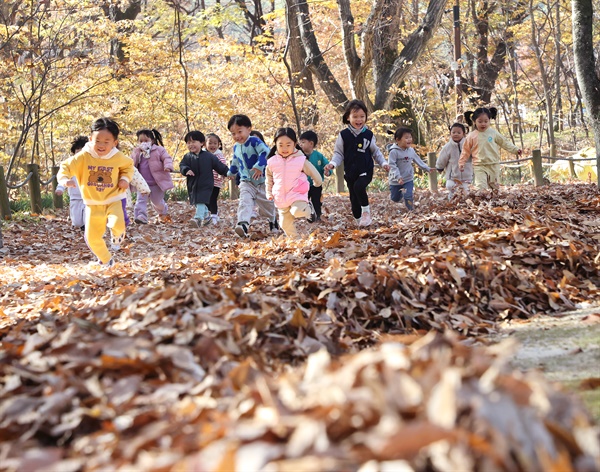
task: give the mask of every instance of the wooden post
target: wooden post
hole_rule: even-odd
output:
[[[229,181],[230,199],[233,200],[239,199],[240,191],[239,193],[239,188],[235,180],[236,179],[233,179]]]
[[[50,169],[52,169],[52,176],[55,177],[52,182],[53,204],[55,209],[63,209],[63,195],[57,195],[56,192],[58,186],[58,182],[56,177],[60,168],[59,166],[54,166]]]
[[[344,178],[344,165],[343,163],[341,164],[335,168],[336,178],[337,194],[342,193],[345,191]]]
[[[2,219],[11,219],[11,213],[9,200],[8,195],[8,189],[6,181],[4,172],[4,168],[0,165],[0,212]]]
[[[39,174],[39,166],[36,164],[28,164],[26,168],[27,170],[27,174],[32,173],[31,179],[28,182],[30,199],[31,209],[31,213],[36,214],[41,214],[43,209],[42,206],[41,190]]]
[[[535,185],[537,187],[544,185],[543,176],[543,171],[541,151],[542,150],[536,149],[532,151],[532,158],[534,175]]]
[[[429,173],[429,188],[432,193],[438,193],[438,180],[437,171]],[[437,158],[435,152],[428,152],[428,165],[433,169],[437,168],[435,167]]]

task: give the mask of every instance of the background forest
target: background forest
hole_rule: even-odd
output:
[[[442,0],[313,1],[207,0],[184,1],[148,0],[91,1],[79,0],[3,2],[0,8],[0,160],[9,181],[17,182],[23,175],[25,163],[39,163],[43,170],[66,157],[70,140],[77,134],[87,134],[90,123],[99,116],[113,116],[123,127],[121,146],[126,152],[135,144],[135,130],[151,127],[161,130],[170,153],[179,159],[183,153],[182,136],[190,129],[219,133],[229,154],[232,144],[225,125],[232,113],[247,113],[267,139],[282,125],[318,131],[326,155],[341,125],[341,111],[345,101],[358,96],[375,112],[369,123],[385,141],[385,131],[403,123],[413,126],[425,151],[435,151],[447,140],[447,128],[459,112],[485,103],[499,108],[498,128],[520,146],[548,148],[549,143],[570,151],[592,141],[574,69],[570,1],[561,0],[446,1]],[[460,3],[460,51],[456,51],[453,7]],[[596,56],[600,49],[600,30],[595,31]],[[593,23],[600,22],[598,9]]]

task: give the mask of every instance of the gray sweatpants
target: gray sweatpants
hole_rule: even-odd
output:
[[[246,181],[242,181],[239,186],[240,196],[239,195],[238,214],[238,222],[245,222],[249,223],[255,206],[257,206],[259,215],[267,218],[271,222],[275,221],[275,209],[273,201],[268,200],[266,196],[266,189],[265,184],[254,185],[253,183]]]

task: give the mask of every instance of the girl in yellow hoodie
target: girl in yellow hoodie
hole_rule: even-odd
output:
[[[81,151],[62,163],[57,177],[59,184],[69,187],[76,185],[70,178],[76,177],[86,206],[85,219],[85,237],[88,245],[101,264],[107,266],[113,266],[113,260],[103,238],[107,226],[110,229],[113,241],[117,246],[125,233],[125,217],[122,202],[134,173],[133,161],[117,149],[119,130],[117,123],[108,118],[101,118],[92,123],[90,140]]]
[[[497,108],[491,108],[477,108],[474,112],[469,111],[464,114],[466,122],[471,126],[475,125],[475,129],[466,137],[458,164],[460,172],[464,171],[467,162],[471,156],[474,168],[474,184],[479,189],[497,188],[499,184],[500,172],[500,148],[517,155],[521,155],[522,151],[516,146],[490,126],[490,120],[497,117]]]

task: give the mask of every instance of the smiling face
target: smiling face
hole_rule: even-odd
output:
[[[106,129],[104,129],[97,131],[93,131],[90,137],[91,142],[94,150],[98,156],[102,157],[107,155],[110,151],[118,145],[118,140],[114,137],[112,133]]]
[[[189,139],[186,143],[188,150],[193,153],[196,154],[200,153],[204,144],[204,142],[196,141],[198,140]]]
[[[236,125],[238,124],[232,124],[229,130],[233,139],[237,143],[241,144],[245,143],[249,136],[251,131],[251,127]]]
[[[463,139],[464,135],[464,131],[461,128],[457,127],[453,127],[450,132],[451,135],[451,139],[455,142],[459,142]]]
[[[409,133],[403,133],[401,137],[395,140],[397,144],[400,148],[404,149],[409,148],[413,141],[412,135]]]
[[[478,131],[482,132],[488,129],[490,124],[490,118],[484,113],[477,117],[475,121],[475,125]]]
[[[290,138],[286,136],[280,136],[276,142],[277,153],[285,158],[294,153],[296,143]]]
[[[216,137],[212,136],[209,136],[206,141],[206,148],[208,152],[215,153],[219,148],[219,141]]]
[[[362,109],[358,108],[353,108],[350,112],[348,116],[348,121],[353,128],[357,129],[361,129],[365,125],[366,121],[366,114]]]

